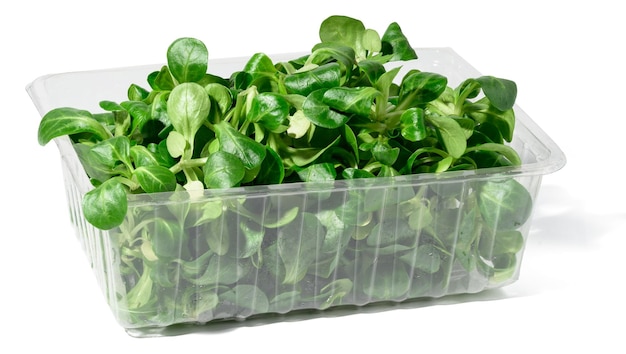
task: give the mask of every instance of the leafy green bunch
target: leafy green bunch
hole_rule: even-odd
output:
[[[343,16],[330,16],[319,27],[320,42],[304,55],[275,63],[267,54],[254,53],[240,70],[223,77],[209,73],[208,48],[197,38],[179,38],[167,49],[167,64],[147,75],[148,89],[132,83],[123,102],[101,101],[99,114],[71,107],[54,108],[43,117],[39,127],[39,141],[43,146],[56,137],[68,135],[94,187],[84,195],[82,209],[88,222],[106,231],[115,264],[107,269],[114,300],[127,326],[144,327],[183,322],[198,322],[307,308],[323,309],[340,304],[360,304],[480,290],[489,284],[501,284],[515,275],[524,240],[521,230],[532,210],[532,195],[513,177],[482,178],[417,184],[383,177],[521,165],[517,152],[507,144],[514,138],[516,83],[491,76],[468,78],[453,88],[444,75],[412,69],[404,72],[397,62],[417,60],[417,54],[395,22],[381,36],[358,20]],[[166,203],[128,204],[129,194],[188,191],[164,195]],[[297,188],[250,193],[232,187],[283,184],[305,182]]]
[[[39,143],[44,145],[56,137],[69,135],[95,188],[84,196],[83,208],[86,219],[98,228],[110,229],[121,224],[127,213],[127,194],[198,190],[241,186],[377,177],[521,164],[516,152],[503,143],[511,140],[515,122],[513,109],[516,93],[515,82],[489,76],[468,79],[455,88],[447,87],[447,78],[439,74],[412,70],[399,79],[400,66],[387,71],[386,62],[418,59],[397,23],[391,24],[381,37],[373,29],[366,29],[361,21],[343,16],[331,16],[322,23],[319,31],[321,42],[313,47],[309,54],[289,61],[276,63],[263,53],[254,54],[242,69],[225,78],[208,73],[208,49],[199,39],[179,38],[167,49],[167,65],[147,76],[149,90],[133,83],[128,90],[128,100],[123,102],[102,101],[99,106],[105,111],[99,114],[68,107],[53,109],[44,116],[39,127]]]

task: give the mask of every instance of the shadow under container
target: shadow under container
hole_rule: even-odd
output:
[[[54,139],[60,151],[71,220],[101,289],[113,314],[122,327],[132,336],[163,335],[171,325],[200,324],[309,309],[320,310],[346,305],[361,305],[478,292],[511,284],[518,279],[526,240],[530,230],[533,208],[544,175],[557,171],[565,164],[565,157],[558,147],[519,107],[515,106],[516,124],[512,145],[524,161],[518,168],[497,168],[369,179],[336,181],[331,183],[302,183],[209,190],[196,193],[179,192],[133,195],[128,196],[128,211],[122,226],[106,231],[95,228],[85,220],[81,208],[82,196],[93,188],[68,137]],[[124,100],[123,95],[130,84],[144,82],[147,74],[162,65],[49,75],[38,78],[27,89],[41,115],[56,107],[66,106],[96,111],[100,100]],[[404,68],[435,72],[448,76],[450,86],[480,74],[450,48],[416,49],[420,56],[417,61],[397,63]],[[246,58],[211,60],[208,69],[213,74],[226,76],[244,66]]]

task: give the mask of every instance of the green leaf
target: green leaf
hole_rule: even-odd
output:
[[[157,165],[159,164],[156,158],[152,152],[146,147],[142,145],[135,145],[130,148],[130,155],[132,160],[135,167],[148,166]]]
[[[524,243],[524,238],[522,234],[519,230],[504,230],[506,231],[483,233],[481,236],[478,249],[480,253],[480,255],[486,259],[491,259],[498,255],[507,254],[514,254],[522,250]]]
[[[320,89],[309,94],[303,105],[303,113],[312,123],[318,126],[331,129],[338,128],[347,123],[350,118],[350,115],[334,111],[324,101],[324,96],[326,89]]]
[[[230,237],[230,233],[235,226],[233,223],[229,222],[228,213],[222,212],[219,219],[214,222],[209,223],[206,230],[203,230],[203,233],[210,250],[218,255],[222,256],[227,254],[231,246]]]
[[[460,98],[467,99],[471,99],[476,97],[480,94],[481,88],[479,81],[474,78],[467,78],[454,90]]]
[[[167,147],[167,140],[163,140],[157,144],[152,143],[148,144],[147,148],[152,152],[159,163],[161,165],[170,167],[174,165],[176,161],[170,154]]]
[[[316,163],[318,164],[313,164],[297,171],[297,173],[301,180],[305,182],[320,182],[331,181],[336,179],[336,171],[334,167],[333,163]]]
[[[255,86],[259,92],[265,92],[276,91],[277,85],[277,71],[271,59],[265,53],[255,53],[248,61],[244,67],[243,71],[249,74],[251,80],[248,86]]]
[[[401,135],[406,139],[413,142],[420,141],[426,138],[428,134],[425,123],[424,110],[420,108],[413,107],[403,112],[401,116]]]
[[[409,289],[411,279],[403,263],[399,261],[379,261],[362,274],[360,283],[362,290],[365,294],[375,300],[385,301],[398,300],[404,299]]]
[[[348,244],[351,238],[352,232],[348,232],[354,229],[351,226],[345,225],[343,221],[339,219],[334,210],[324,210],[316,213],[316,216],[325,229],[326,233],[321,251],[325,253],[328,253],[336,255],[341,255],[343,250]]]
[[[233,101],[233,96],[229,88],[225,86],[218,83],[210,83],[205,86],[205,89],[212,101],[216,103],[219,110],[222,115],[226,113],[231,108]]]
[[[229,188],[238,185],[244,177],[245,173],[245,167],[241,160],[236,156],[230,153],[223,151],[217,151],[209,156],[203,168],[204,176],[204,182],[207,188],[213,188],[217,189],[222,188]]]
[[[245,262],[233,257],[227,256],[220,256],[216,254],[211,254],[207,262],[205,257],[199,258],[197,262],[183,262],[182,267],[183,271],[187,280],[196,285],[229,285],[234,284],[249,273],[251,266],[249,262]]]
[[[447,86],[447,79],[446,77],[436,73],[420,72],[413,72],[407,74],[403,79],[400,86],[399,99],[399,104],[410,107],[427,103],[439,97],[445,90]]]
[[[287,130],[287,134],[291,137],[298,139],[304,136],[309,130],[311,126],[311,121],[307,118],[302,110],[297,110],[294,114],[289,117],[289,126]]]
[[[479,206],[481,214],[486,223],[493,229],[498,231],[513,230],[517,229],[523,225],[529,217],[531,213],[533,204],[532,197],[525,187],[515,180],[510,178],[502,180],[493,180],[485,182],[480,188],[479,199]]]
[[[154,252],[158,257],[169,258],[169,259],[180,258],[183,247],[184,233],[183,231],[177,222],[171,222],[161,218],[156,218],[152,223],[147,226],[148,234],[151,245]]]
[[[94,189],[86,193],[82,202],[83,212],[87,221],[96,227],[104,230],[108,230],[118,226],[123,222],[127,211],[127,193],[125,188],[116,178],[105,181]]]
[[[406,220],[396,219],[388,219],[376,224],[367,239],[367,245],[378,247],[400,243],[400,241],[409,239],[410,240],[416,237],[416,232],[410,228],[410,226]]]
[[[373,60],[363,60],[358,63],[359,70],[366,76],[368,80],[373,86],[378,80],[386,71],[385,67],[380,62]]]
[[[154,90],[171,91],[176,85],[174,79],[170,70],[167,66],[162,66],[161,71],[157,72],[151,84]]]
[[[266,147],[267,151],[266,155],[261,165],[261,167],[255,179],[255,184],[260,185],[265,185],[278,184],[282,183],[285,175],[285,170],[283,162],[281,158],[274,150],[269,147]]]
[[[491,122],[483,122],[476,127],[474,132],[471,138],[471,144],[468,140],[468,145],[472,145],[486,143],[494,143],[503,144],[505,140],[504,139],[497,125]]]
[[[466,117],[460,117],[452,115],[449,117],[453,119],[457,122],[464,132],[464,136],[466,140],[471,138],[474,132],[476,125],[474,120],[470,118]]]
[[[111,134],[102,124],[95,120],[90,112],[73,108],[64,107],[54,109],[45,114],[40,122],[38,130],[38,141],[41,146],[45,145],[54,138],[81,133],[90,133],[98,140],[104,140],[112,136]]]
[[[371,178],[375,177],[375,175],[368,171],[360,169],[354,168],[347,168],[342,171],[342,177],[345,179],[350,179],[367,178]]]
[[[174,158],[177,158],[181,156],[187,148],[188,144],[184,136],[180,133],[176,131],[171,131],[165,141],[168,153]]]
[[[99,102],[100,109],[101,108],[107,111],[115,111],[124,110],[124,108],[116,102],[108,100],[103,100]]]
[[[408,220],[409,226],[412,229],[417,231],[421,230],[430,225],[433,219],[432,213],[428,207],[423,203],[419,203],[416,205],[414,205],[411,213]]]
[[[216,219],[222,215],[224,211],[224,203],[219,199],[210,199],[202,203],[199,203],[198,207],[195,210],[194,218],[187,219],[187,221],[192,220],[191,225],[197,226],[202,224]]]
[[[351,47],[335,43],[320,43],[314,47],[308,59],[309,62],[313,64],[322,65],[332,62],[337,62],[340,66],[341,71],[343,75],[342,81],[351,76],[354,66],[356,63],[355,50]]]
[[[467,145],[464,132],[460,125],[452,118],[443,116],[427,115],[426,116],[427,121],[435,127],[447,152],[454,158],[460,158],[465,152]]]
[[[336,280],[330,283],[320,290],[320,294],[324,302],[320,305],[320,309],[324,309],[341,302],[337,302],[352,291],[353,283],[350,279],[345,278]]]
[[[456,245],[454,248],[454,254],[456,259],[466,270],[471,271],[475,269],[479,261],[475,252],[476,246],[475,242],[478,238],[482,228],[479,221],[476,219],[479,212],[477,208],[473,208],[466,213],[462,213],[460,222],[459,222],[457,227],[458,231],[457,234]]]
[[[334,43],[344,45],[351,48],[355,51],[357,58],[365,58],[365,49],[362,44],[363,43],[362,39],[366,29],[362,22],[359,20],[345,16],[339,16],[338,15],[328,17],[321,23],[319,31],[319,37],[323,43]]]
[[[208,95],[203,87],[195,83],[184,83],[175,87],[170,94],[167,104],[168,115],[175,130],[182,134],[188,141],[192,142],[196,133],[208,116],[210,109],[210,100]]]
[[[239,227],[241,232],[239,234],[240,236],[243,235],[243,238],[237,242],[238,248],[237,246],[238,257],[243,258],[247,258],[259,252],[264,238],[265,233],[263,228],[258,227],[258,225],[250,220],[240,222]]]
[[[90,152],[92,146],[88,144],[82,143],[77,143],[73,145],[73,146],[81,163],[84,168],[86,173],[92,180],[99,181],[103,181],[108,179],[120,173],[120,171],[116,171],[112,168],[104,164],[100,163],[97,159],[93,158]]]
[[[287,210],[280,210],[280,212],[272,215],[266,215],[266,219],[262,221],[263,226],[267,228],[276,228],[284,226],[292,222],[298,217],[300,208],[296,206],[291,208]],[[277,217],[274,220],[273,216]],[[271,218],[273,220],[268,220]]]
[[[382,47],[381,39],[378,33],[374,30],[370,29],[366,29],[363,33],[361,42],[362,46],[366,51],[370,53],[376,53],[381,51],[381,45]]]
[[[248,120],[258,123],[271,131],[280,133],[285,130],[280,127],[285,127],[289,124],[288,120],[290,105],[280,94],[266,92],[268,93],[260,93],[253,98],[250,110],[247,117]]]
[[[169,92],[158,92],[155,96],[150,107],[150,115],[153,120],[157,120],[162,123],[165,128],[164,131],[167,131],[168,128],[171,128],[171,124],[167,110],[167,101],[169,97]],[[161,138],[162,133],[160,133],[159,136]]]
[[[517,259],[516,254],[508,253],[499,255],[492,260],[493,264],[493,274],[490,280],[495,283],[499,283],[511,279],[515,273],[518,268],[517,265]]]
[[[131,123],[131,132],[140,132],[146,124],[152,119],[150,106],[145,103],[141,101],[126,101],[119,104],[132,116]]]
[[[487,122],[497,127],[501,135],[506,141],[511,142],[513,137],[515,122],[515,113],[513,109],[509,109],[505,111],[498,110],[490,101],[486,96],[469,106],[473,108],[480,107],[481,109],[467,111],[469,116],[481,124]]]
[[[270,57],[263,53],[256,53],[250,57],[243,69],[244,72],[251,74],[254,80],[260,77],[267,76],[273,76],[277,71]]]
[[[402,67],[396,67],[389,70],[379,76],[377,80],[373,86],[377,89],[382,93],[384,97],[389,97],[391,89],[393,85],[393,81],[400,71]]]
[[[269,301],[265,293],[261,289],[254,285],[246,284],[239,284],[220,295],[221,304],[233,304],[235,308],[227,308],[227,311],[235,313],[240,317],[244,317],[251,316],[255,314],[262,314],[267,312],[269,308]],[[219,311],[219,305],[218,308],[214,311]]]
[[[418,58],[416,53],[403,33],[399,25],[395,21],[388,26],[388,27],[384,33],[382,39],[382,53],[386,55],[391,55],[390,61],[410,60]]]
[[[310,93],[319,89],[335,87],[340,86],[341,72],[339,64],[335,62],[331,62],[308,71],[292,74],[285,77],[284,84],[288,93],[297,94],[305,96],[309,95]]]
[[[345,127],[344,125],[343,137],[344,141],[349,145],[350,149],[350,151],[353,155],[356,161],[359,161],[359,152],[358,141],[356,136],[352,128],[346,125]]]
[[[145,267],[144,270],[139,279],[132,289],[130,289],[126,295],[126,299],[127,305],[130,311],[138,309],[144,306],[150,302],[152,298],[153,281],[151,275],[152,271],[149,267]]]
[[[341,137],[339,136],[325,147],[321,148],[298,148],[286,147],[286,155],[284,159],[285,163],[291,162],[295,165],[303,167],[315,161],[327,151],[339,143]]]
[[[513,166],[520,166],[522,162],[516,150],[511,147],[507,145],[496,143],[485,143],[478,145],[467,148],[466,152],[478,151],[482,151],[493,152],[500,154],[506,158]]]
[[[194,258],[187,260],[183,259],[179,260],[181,273],[181,276],[186,280],[192,281],[197,279],[199,275],[206,271],[209,262],[214,255],[214,253],[210,251],[205,251],[207,252],[202,252]]]
[[[113,122],[112,122],[115,127],[114,132],[114,136],[120,136],[128,134],[128,130],[131,125],[131,115],[127,111],[122,108],[122,110],[117,110],[110,113],[113,117]],[[94,116],[95,118],[102,122],[102,118],[105,118],[106,113],[102,113]]]
[[[127,92],[127,96],[129,100],[134,101],[141,101],[145,99],[149,96],[149,91],[135,84],[131,84],[128,89]]]
[[[191,82],[195,82],[201,80],[206,74],[208,66],[208,50],[202,41],[192,38],[179,38],[170,45],[167,51],[167,60],[169,69],[174,78],[180,83]]]
[[[371,87],[360,87],[356,88],[344,87],[338,87],[327,89],[321,89],[313,92],[308,96],[303,105],[303,111],[307,118],[314,124],[321,127],[332,129],[341,127],[348,122],[353,114],[368,117],[372,111],[374,100],[380,93],[375,89]]]
[[[437,162],[434,166],[434,170],[431,172],[440,173],[447,171],[450,167],[454,161],[453,160],[452,156],[448,156]]]
[[[400,257],[400,259],[412,267],[420,270],[428,274],[432,274],[438,271],[441,266],[441,260],[440,251],[432,244],[422,244],[414,252],[410,252]]]
[[[395,163],[398,158],[400,151],[398,147],[392,148],[387,141],[377,141],[372,150],[372,153],[375,159],[384,165],[391,166]]]
[[[225,121],[223,121],[214,125],[217,138],[220,144],[220,148],[224,151],[237,156],[243,163],[246,169],[252,170],[260,166],[264,159],[266,154],[265,146],[242,134]]]
[[[128,137],[124,136],[117,137],[114,137],[100,142],[92,146],[89,153],[89,161],[97,163],[97,164],[106,166],[112,169],[120,163],[123,163],[130,167],[130,141]]]
[[[366,204],[362,192],[355,192],[353,193],[349,193],[349,197],[343,205],[335,210],[335,212],[340,220],[346,224],[358,226],[366,226],[372,221],[372,214],[367,210],[365,210]],[[366,233],[363,237],[367,237]],[[366,178],[370,176],[365,176]]]
[[[251,74],[247,72],[243,71],[239,71],[231,74],[231,87],[236,90],[245,90],[251,85],[253,78]]]
[[[295,220],[285,226],[278,229],[278,238],[277,242],[279,255],[284,265],[286,274],[282,284],[293,284],[297,283],[303,279],[309,267],[315,260],[324,239],[323,227],[317,218],[312,214],[304,212],[299,214]]]
[[[143,190],[148,193],[153,193],[174,191],[177,183],[175,175],[168,168],[157,165],[151,165],[149,166],[141,166],[135,169],[133,175],[137,180]]]
[[[524,243],[524,238],[522,233],[518,230],[511,231],[506,231],[500,232],[496,234],[495,239],[493,250],[493,254],[497,255],[499,254],[516,253],[521,251],[523,247]]]
[[[203,323],[214,318],[213,315],[213,311],[218,305],[220,301],[219,297],[214,288],[209,288],[199,289],[195,287],[187,287],[185,291],[181,302],[177,302],[176,306],[184,306],[185,312],[189,318],[194,318]]]
[[[476,79],[481,85],[484,94],[497,109],[501,111],[505,111],[512,108],[515,102],[517,94],[517,87],[515,82],[510,80],[488,76],[483,76]]]
[[[323,102],[333,110],[368,117],[371,113],[374,100],[379,94],[377,90],[371,87],[357,87],[353,88],[349,87],[337,87],[335,88],[331,88],[325,91],[323,97]]]

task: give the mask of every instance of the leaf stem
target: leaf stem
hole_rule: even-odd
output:
[[[176,174],[186,169],[203,166],[206,162],[208,158],[204,157],[205,158],[199,158],[184,160],[179,161],[179,162],[171,167],[170,166],[170,171]]]
[[[120,175],[118,176],[112,177],[114,178],[124,185],[128,187],[131,190],[135,190],[139,188],[141,188],[140,187],[139,183],[136,182],[129,178]]]

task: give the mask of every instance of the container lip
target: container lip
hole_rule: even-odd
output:
[[[304,191],[328,191],[330,187],[334,190],[353,188],[387,188],[395,186],[437,183],[456,183],[469,180],[481,180],[502,177],[511,177],[543,175],[555,172],[562,168],[566,162],[565,154],[550,137],[516,104],[514,108],[516,119],[516,126],[514,132],[514,139],[520,139],[523,144],[534,144],[535,161],[523,162],[521,166],[511,167],[484,168],[476,170],[450,171],[439,173],[424,173],[391,177],[380,177],[358,180],[342,180],[313,184],[309,182],[289,183],[273,185],[236,187],[223,190],[208,190],[198,191],[202,198],[229,197],[267,193],[281,194],[300,193]],[[438,67],[444,68],[449,63],[453,63],[457,71],[465,77],[480,76],[480,72],[473,67],[450,47],[425,47],[415,49],[419,57],[416,61],[391,62],[389,67],[400,66],[416,66],[422,71],[422,64],[431,65],[425,69],[436,71]],[[41,115],[51,108],[46,95],[46,81],[67,75],[85,75],[101,73],[123,73],[141,70],[146,77],[149,70],[158,69],[165,64],[154,63],[134,66],[50,74],[38,77],[26,86],[26,90]],[[189,197],[195,193],[184,191],[128,195],[129,203],[137,204],[172,203],[178,202],[187,193]],[[229,58],[213,58],[209,60],[209,70],[215,75],[228,75],[233,72],[218,72],[235,63],[246,63],[249,57],[240,56]],[[67,136],[54,139],[66,158],[78,161],[76,153],[67,149],[72,144]],[[294,52],[268,55],[276,62],[292,59],[307,53]],[[78,181],[89,181],[84,171],[77,172],[85,176],[73,176]],[[83,192],[93,187],[87,183],[81,183]],[[217,68],[217,72],[211,70]]]
[[[515,104],[514,109],[516,117],[516,130],[526,130],[526,134],[532,136],[535,143],[540,144],[546,153],[538,157],[538,161],[526,164],[522,164],[521,168],[524,169],[525,174],[538,174],[547,175],[558,171],[565,166],[567,159],[565,154],[558,145],[535,121],[530,118],[522,108]],[[516,136],[514,131],[514,137]]]

